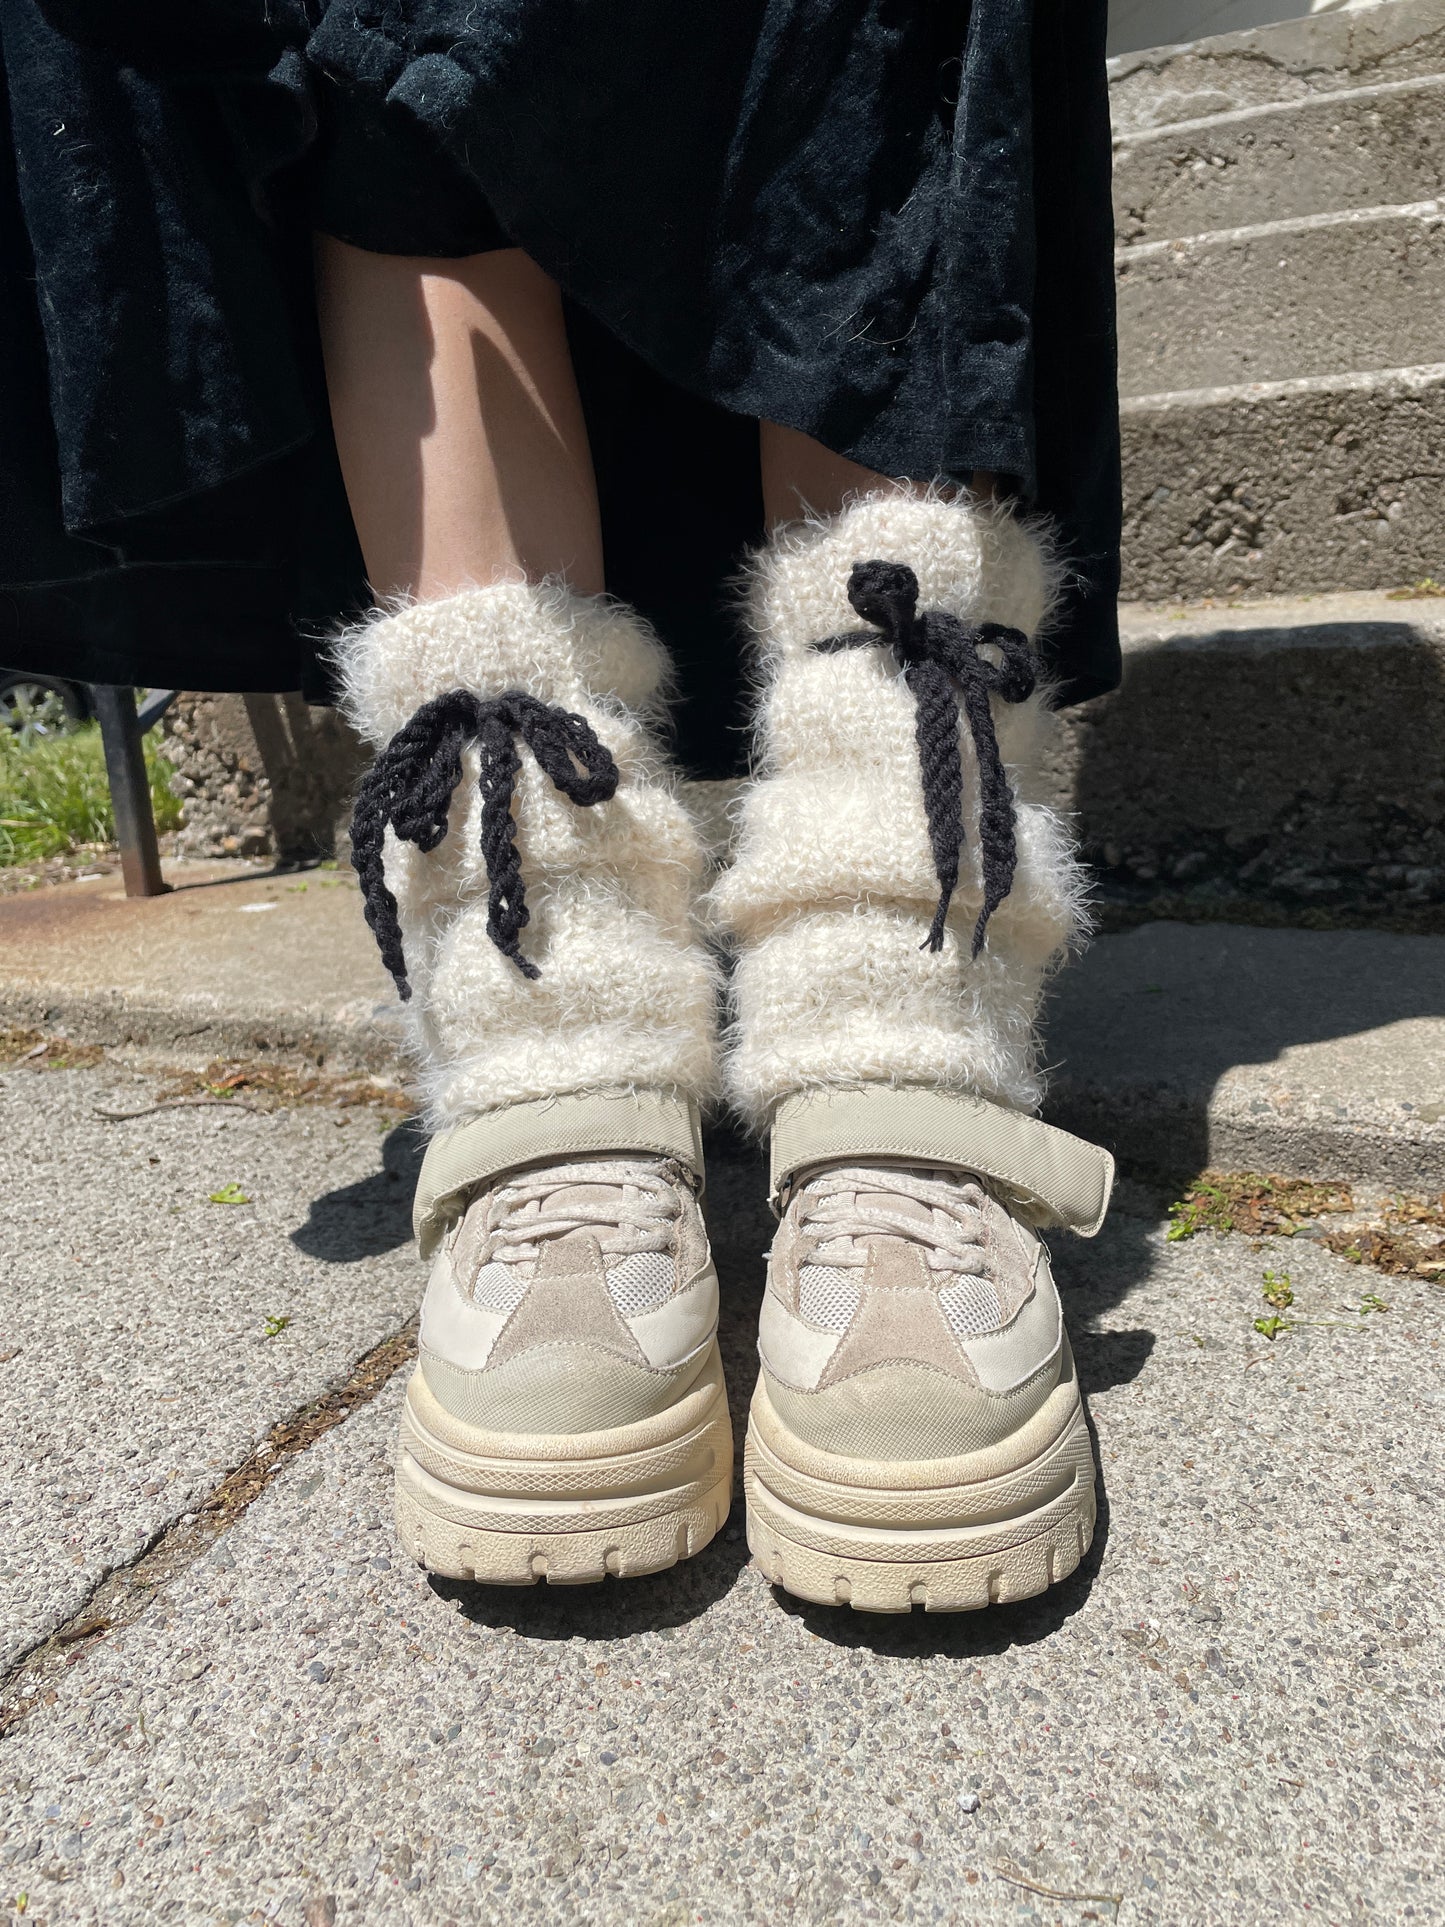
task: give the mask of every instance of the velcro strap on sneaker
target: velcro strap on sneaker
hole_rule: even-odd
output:
[[[785,1098],[776,1115],[771,1132],[771,1186],[775,1210],[784,1208],[789,1184],[822,1165],[887,1160],[961,1169],[991,1181],[1008,1204],[1035,1227],[1062,1225],[1090,1238],[1102,1227],[1113,1184],[1115,1162],[1109,1153],[1042,1121],[977,1098],[923,1088],[875,1085],[856,1090],[816,1090]]]
[[[547,1161],[564,1162],[579,1155],[611,1153],[674,1158],[702,1181],[703,1167],[700,1119],[692,1101],[670,1093],[647,1091],[636,1093],[566,1096],[506,1106],[432,1139],[425,1154],[413,1209],[413,1224],[423,1259],[431,1255],[449,1225],[464,1212],[469,1197],[509,1171]]]

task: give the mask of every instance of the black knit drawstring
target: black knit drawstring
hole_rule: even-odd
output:
[[[396,902],[383,875],[384,832],[389,823],[398,837],[429,853],[446,837],[451,799],[462,775],[464,750],[474,740],[480,749],[481,843],[489,884],[487,931],[493,943],[531,980],[541,973],[520,951],[518,937],[529,920],[511,810],[515,781],[522,765],[515,739],[525,743],[550,781],[574,803],[585,807],[611,799],[620,778],[614,759],[584,718],[516,690],[487,700],[459,688],[425,703],[389,741],[360,783],[351,824],[352,859],[363,893],[364,913],[403,1001],[411,998]]]
[[[1023,702],[1035,689],[1036,670],[1027,639],[1021,631],[992,623],[970,626],[943,610],[916,611],[920,584],[907,564],[876,560],[853,565],[847,591],[851,607],[872,628],[822,639],[814,647],[829,653],[884,641],[892,646],[917,705],[915,730],[927,824],[941,893],[924,949],[941,951],[948,908],[957,885],[964,832],[962,809],[963,770],[959,744],[959,697],[968,721],[978,764],[980,792],[979,839],[984,897],[972,940],[972,956],[980,954],[990,916],[1011,890],[1017,859],[1013,794],[1001,760],[990,703],[992,693],[1009,703]],[[980,652],[984,645],[996,646],[1003,658],[997,665]]]

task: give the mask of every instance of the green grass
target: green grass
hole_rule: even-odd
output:
[[[114,843],[115,832],[99,728],[91,723],[70,734],[23,747],[6,731],[0,731],[0,865],[15,865],[61,856],[87,845]],[[168,786],[172,771],[147,740],[147,767],[157,830],[163,833],[179,826],[181,805]]]

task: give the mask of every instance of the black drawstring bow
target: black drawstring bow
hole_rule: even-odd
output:
[[[462,775],[464,749],[474,740],[480,749],[481,843],[489,884],[487,931],[492,941],[528,979],[540,977],[538,967],[522,955],[517,939],[529,920],[511,810],[516,778],[522,765],[515,739],[525,743],[554,786],[574,803],[586,807],[611,799],[620,780],[616,762],[584,718],[516,690],[487,700],[459,688],[425,703],[393,737],[363,778],[356,797],[351,828],[352,859],[363,893],[364,913],[403,1002],[411,997],[396,903],[383,874],[384,831],[389,823],[398,837],[429,853],[446,838],[451,799]]]
[[[971,626],[943,610],[916,611],[920,584],[907,564],[878,560],[853,565],[847,591],[851,607],[872,628],[825,638],[814,646],[827,653],[884,642],[891,645],[917,703],[915,730],[928,830],[941,893],[924,949],[941,951],[948,908],[957,885],[964,832],[962,809],[963,770],[959,744],[959,694],[975,748],[980,788],[979,840],[984,897],[973,935],[972,956],[980,954],[990,916],[1010,892],[1017,863],[1014,800],[999,751],[989,697],[995,693],[1006,703],[1024,702],[1036,687],[1036,668],[1025,635],[995,622]],[[996,664],[980,652],[985,645],[997,647],[1002,659]]]

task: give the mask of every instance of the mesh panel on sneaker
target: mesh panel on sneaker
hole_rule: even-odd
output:
[[[940,1306],[953,1332],[960,1338],[985,1335],[1000,1329],[1004,1322],[998,1292],[987,1279],[962,1276],[940,1289],[938,1296]]]
[[[630,1255],[608,1270],[608,1287],[619,1314],[625,1318],[634,1317],[658,1307],[672,1296],[676,1283],[676,1260],[667,1252],[639,1252]]]
[[[527,1282],[506,1265],[496,1261],[490,1261],[479,1270],[472,1289],[472,1302],[479,1307],[509,1316],[520,1302],[527,1289]]]
[[[842,1268],[818,1265],[805,1265],[798,1270],[799,1313],[806,1322],[825,1330],[841,1332],[847,1329],[857,1309],[861,1294],[860,1286],[854,1274]]]

